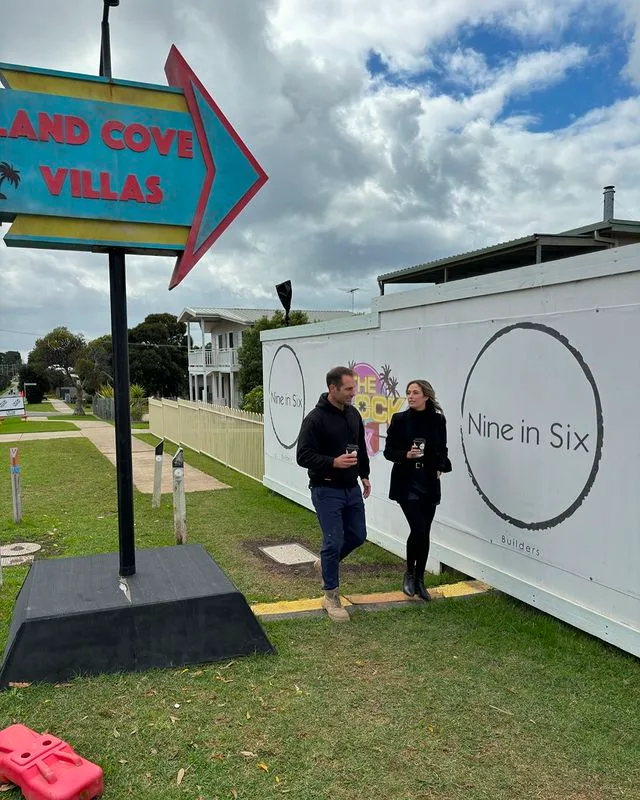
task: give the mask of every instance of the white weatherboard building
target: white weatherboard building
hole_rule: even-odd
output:
[[[242,398],[237,379],[240,363],[238,352],[242,344],[242,333],[264,316],[272,317],[276,309],[248,309],[230,308],[188,307],[183,310],[178,319],[187,325],[189,388],[189,400],[207,402],[236,408],[240,407]],[[353,315],[348,311],[304,310],[311,321],[320,321]]]
[[[447,417],[452,473],[443,476],[443,498],[433,526],[432,569],[444,562],[640,657],[640,428],[637,409],[640,385],[640,243],[375,298],[370,315],[262,333],[265,401],[265,485],[311,509],[306,473],[296,465],[295,452],[300,423],[325,389],[324,374],[336,364],[351,364],[357,373],[358,393],[354,401],[364,419],[371,462],[373,492],[366,504],[370,539],[403,557],[408,528],[399,507],[387,498],[391,465],[382,455],[389,417],[404,406],[404,388],[411,379],[424,377],[433,383]]]

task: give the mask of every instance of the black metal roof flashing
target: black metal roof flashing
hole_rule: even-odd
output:
[[[538,233],[479,249],[394,271],[378,276],[379,294],[384,294],[384,284],[431,283],[442,283],[556,260],[618,246],[640,242],[640,220],[620,220],[605,217],[613,214],[613,187],[607,186],[604,190],[604,220],[589,225],[555,234],[544,234]]]

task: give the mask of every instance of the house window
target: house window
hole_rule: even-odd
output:
[[[234,347],[234,336],[233,332],[230,332],[228,335],[229,343],[229,347],[232,348]]]
[[[224,336],[223,334],[219,334],[217,338],[218,338],[218,349],[224,349]]]

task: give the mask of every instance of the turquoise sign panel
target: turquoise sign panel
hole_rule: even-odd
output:
[[[0,188],[0,220],[9,218],[2,205],[10,205],[12,219],[16,214],[49,215],[78,218],[191,226],[194,216],[199,192],[205,178],[205,165],[191,117],[186,113],[17,91],[0,91],[0,160],[19,172],[19,184],[13,187],[6,178]]]

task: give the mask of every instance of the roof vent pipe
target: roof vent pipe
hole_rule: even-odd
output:
[[[614,219],[614,199],[615,189],[613,185],[605,186],[603,191],[604,197],[604,205],[603,220],[608,221]]]

